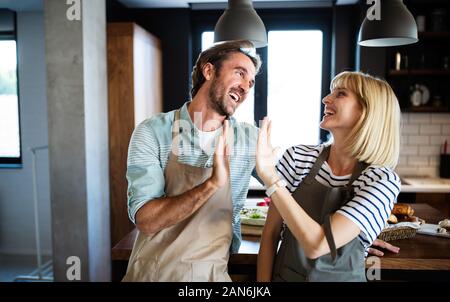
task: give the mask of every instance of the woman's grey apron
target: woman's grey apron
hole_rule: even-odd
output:
[[[365,250],[363,245],[357,237],[337,250],[330,226],[330,217],[340,208],[353,198],[354,194],[352,184],[367,166],[367,164],[359,162],[355,167],[348,183],[345,187],[332,188],[319,183],[315,178],[323,163],[328,157],[331,146],[326,146],[317,159],[310,172],[301,183],[292,196],[305,211],[312,218],[324,228],[326,238],[331,252],[316,259],[309,259],[301,246],[287,227],[285,229],[280,249],[276,256],[273,273],[273,281],[288,281],[292,282],[311,281],[319,282],[342,281],[366,281],[365,272]]]

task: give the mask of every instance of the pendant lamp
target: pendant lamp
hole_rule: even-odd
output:
[[[380,5],[380,12],[378,20],[377,19],[369,20],[367,15],[360,28],[358,40],[358,44],[362,46],[377,47],[396,46],[410,44],[414,43],[418,41],[417,25],[412,15],[404,4],[402,0],[379,0],[379,3],[374,5]],[[369,12],[374,11],[369,8]]]
[[[264,24],[253,8],[252,0],[228,0],[228,7],[219,19],[215,27],[214,34],[214,42],[237,40],[250,40],[253,44],[255,48],[264,47],[267,45],[267,33]]]

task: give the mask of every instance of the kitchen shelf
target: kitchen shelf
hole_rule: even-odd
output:
[[[418,75],[427,76],[450,76],[450,68],[449,70],[443,69],[419,69],[399,70],[391,70],[393,69],[389,70],[389,76],[414,76]]]
[[[414,16],[422,15],[426,17],[426,21],[427,31],[418,32],[418,42],[413,44],[390,47],[386,48],[385,57],[384,77],[389,83],[393,89],[399,101],[400,107],[402,112],[414,113],[450,113],[450,24],[439,24],[440,20],[432,19],[434,9],[441,9],[450,14],[450,0],[412,0],[408,7]],[[417,89],[417,85],[422,86],[418,92],[427,94],[428,102],[421,106],[413,106],[410,100],[413,92]],[[440,28],[442,31],[431,31],[432,28]],[[400,71],[395,67],[401,67]]]
[[[445,31],[441,32],[420,32],[418,33],[419,41],[422,39],[447,39],[445,38],[450,39],[450,32],[448,31]]]

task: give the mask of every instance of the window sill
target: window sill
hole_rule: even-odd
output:
[[[21,169],[23,168],[23,164],[19,163],[21,164],[6,163],[4,164],[0,163],[0,169]]]

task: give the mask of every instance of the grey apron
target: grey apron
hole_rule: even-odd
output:
[[[326,146],[317,159],[310,172],[292,195],[299,205],[305,210],[307,214],[324,228],[326,238],[331,252],[316,259],[310,259],[306,257],[304,250],[287,227],[285,228],[280,249],[275,258],[273,274],[273,281],[299,282],[304,281],[322,282],[339,281],[366,281],[365,272],[365,250],[363,245],[357,237],[337,250],[330,226],[330,219],[333,214],[350,200],[354,195],[352,184],[365,168],[367,164],[359,162],[355,167],[348,183],[345,187],[331,188],[319,183],[315,178],[323,163],[328,157],[331,146]]]

